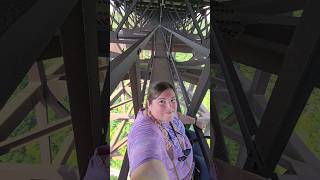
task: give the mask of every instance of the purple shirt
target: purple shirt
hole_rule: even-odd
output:
[[[95,150],[94,154],[89,161],[87,169],[86,174],[83,180],[106,180],[110,179],[109,174],[109,166],[107,166],[107,162],[109,154],[109,147],[106,145],[102,145],[104,146],[97,147]],[[67,177],[69,178],[64,177],[67,179],[75,179],[70,176]]]
[[[165,140],[162,133],[157,124],[156,124],[149,117],[144,115],[143,111],[140,110],[136,118],[128,136],[128,153],[130,169],[130,174],[139,166],[145,162],[149,160],[154,160],[154,159],[162,161],[167,171],[170,180],[175,180],[177,179],[173,164],[168,155],[166,149],[166,145]],[[169,123],[162,123],[163,127],[168,131],[174,143],[173,147],[173,151],[174,163],[176,167],[178,173],[179,179],[192,179],[188,175],[191,169],[193,170],[194,166],[193,161],[193,154],[192,150],[185,161],[178,161],[178,157],[182,157],[183,153],[178,141]],[[184,138],[183,146],[185,146],[185,149],[192,149],[190,142],[185,134],[185,130],[184,126],[176,114],[172,121],[179,132],[179,136]]]

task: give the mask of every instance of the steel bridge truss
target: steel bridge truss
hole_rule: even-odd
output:
[[[218,1],[170,0],[118,0],[110,1],[69,0],[43,1],[27,0],[8,0],[2,4],[4,8],[0,13],[7,19],[1,23],[0,50],[1,83],[0,90],[0,158],[31,144],[36,144],[39,148],[39,164],[0,163],[0,177],[6,179],[45,179],[49,177],[56,179],[82,179],[86,172],[89,160],[97,146],[108,144],[110,151],[110,159],[119,159],[123,161],[118,179],[127,179],[129,168],[127,153],[123,157],[119,150],[126,146],[127,137],[122,135],[128,123],[132,123],[138,111],[143,105],[149,84],[156,81],[167,81],[174,84],[180,97],[179,109],[191,116],[202,116],[210,119],[210,124],[204,132],[197,128],[194,128],[211,176],[218,174],[221,179],[233,179],[240,176],[246,179],[261,179],[265,178],[280,179],[319,179],[320,163],[316,156],[294,130],[300,116],[314,88],[319,88],[319,40],[320,26],[314,18],[319,16],[317,9],[320,5],[317,0],[261,0],[257,1],[243,0]],[[230,156],[225,137],[230,138],[239,145],[235,166],[230,165]],[[27,132],[15,135],[17,130],[33,112],[37,124]],[[67,132],[57,152],[53,153],[53,136],[63,130]],[[240,69],[239,64],[254,68],[253,80],[248,79]],[[182,62],[177,62],[176,53],[192,53],[192,59]],[[76,150],[77,168],[70,168],[67,163],[73,150]],[[269,99],[266,94],[273,74],[277,77]],[[210,91],[210,109],[206,109],[202,102],[207,91]],[[223,109],[225,105],[233,107],[227,116],[222,118]],[[148,59],[141,60],[141,52],[149,52]],[[278,165],[285,169],[282,173],[274,171]],[[120,121],[117,127],[109,126],[112,121]],[[124,113],[113,113],[114,109],[122,109]],[[115,131],[111,140],[109,134],[111,130]],[[50,118],[49,114],[54,114],[54,119]],[[206,138],[210,139],[209,147]],[[304,13],[295,15],[299,11]]]

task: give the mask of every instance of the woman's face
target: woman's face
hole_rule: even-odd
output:
[[[154,118],[155,118],[163,122],[170,122],[173,118],[177,110],[177,103],[175,94],[173,90],[171,89],[167,89],[161,93],[156,99],[154,99],[150,102],[149,103],[149,109]]]

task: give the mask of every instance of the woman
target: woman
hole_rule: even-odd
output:
[[[177,97],[174,89],[172,85],[166,82],[161,82],[152,85],[147,96],[146,109],[141,109],[138,114],[128,136],[128,153],[131,179],[157,179],[161,180],[166,179],[192,179],[194,168],[193,153],[193,149],[190,142],[185,133],[185,129],[183,124],[195,124],[201,129],[205,128],[207,121],[190,117],[177,112]]]

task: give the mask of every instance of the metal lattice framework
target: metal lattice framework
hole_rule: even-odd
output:
[[[127,124],[133,122],[135,116],[144,103],[146,92],[150,84],[156,81],[166,81],[175,85],[180,98],[179,109],[191,116],[199,115],[210,119],[210,126],[204,131],[194,128],[211,177],[217,172],[220,179],[262,179],[266,178],[279,179],[319,179],[320,163],[316,156],[294,131],[297,122],[313,89],[319,87],[319,40],[320,26],[315,19],[319,14],[318,8],[320,4],[317,0],[261,0],[257,1],[245,0],[216,1],[174,0],[117,0],[109,1],[69,0],[43,1],[27,0],[7,0],[1,3],[0,15],[6,18],[0,22],[0,66],[1,70],[0,105],[0,155],[4,155],[32,143],[38,144],[40,160],[38,164],[17,164],[0,162],[0,179],[82,179],[85,175],[89,160],[97,146],[104,144],[110,144],[110,159],[119,159],[123,161],[118,179],[127,179],[129,168],[128,155],[122,156],[119,150],[126,147],[127,137],[122,135]],[[35,113],[36,124],[30,131],[15,135],[15,131],[31,111]],[[234,167],[230,165],[230,158],[225,137],[232,139],[240,146]],[[53,155],[53,135],[67,129],[67,134],[55,155]],[[255,69],[253,80],[247,79],[239,68],[240,63]],[[68,167],[67,162],[73,150],[76,151],[78,169]],[[272,74],[277,75],[277,80],[273,88],[270,98],[265,98]],[[182,53],[192,53],[192,59],[182,62],[177,62],[176,55]],[[202,101],[208,89],[210,93],[210,109],[206,109]],[[225,104],[231,106],[233,110],[223,120],[221,115]],[[276,165],[285,169],[285,173],[275,173]],[[147,59],[141,60],[141,52],[149,52]],[[109,126],[112,121],[120,121],[117,127]],[[113,139],[109,137],[110,130],[114,130]],[[122,113],[114,113],[113,109],[121,109]],[[295,16],[297,10],[304,13]],[[50,119],[51,111],[54,115],[54,120]],[[20,87],[27,79],[27,85]],[[210,138],[210,145],[204,140]],[[70,105],[65,105],[66,99]]]
[[[236,141],[240,142],[240,149],[237,162],[238,166],[265,177],[276,179],[319,179],[319,159],[294,131],[297,122],[313,89],[319,87],[318,74],[315,69],[319,67],[318,55],[319,49],[319,26],[315,20],[318,13],[319,2],[311,0],[307,1],[227,1],[215,2],[213,5],[216,15],[212,21],[215,28],[212,34],[211,42],[216,56],[214,65],[216,69],[214,77],[215,95],[213,101],[220,109],[223,103],[232,104],[233,110],[226,119],[221,119],[223,131],[228,134]],[[252,80],[247,79],[240,71],[237,62],[255,68],[255,72]],[[266,96],[267,88],[270,83],[272,73],[278,76],[269,100]],[[284,173],[274,173],[277,165],[285,168]],[[240,132],[235,131],[231,126],[238,123],[240,127]],[[220,115],[216,114],[216,119]]]

